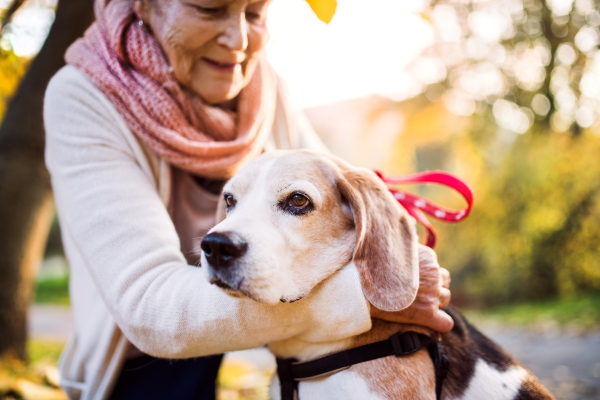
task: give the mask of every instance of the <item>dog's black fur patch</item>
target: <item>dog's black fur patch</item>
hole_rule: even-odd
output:
[[[499,371],[503,372],[514,366],[521,366],[518,362],[494,342],[471,325],[458,310],[450,306],[443,309],[454,319],[454,327],[451,332],[442,335],[442,340],[450,361],[447,378],[444,382],[442,398],[461,398],[468,388],[474,375],[477,361],[481,359]],[[552,396],[541,386],[535,377],[529,375],[524,381],[514,400],[552,400]]]

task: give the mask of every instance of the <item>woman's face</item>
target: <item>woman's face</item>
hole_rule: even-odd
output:
[[[181,84],[194,92],[210,104],[219,104],[234,99],[249,82],[256,67],[259,53],[270,37],[266,25],[266,13],[270,0],[134,0],[134,8],[137,14],[151,29],[166,55],[176,78]]]

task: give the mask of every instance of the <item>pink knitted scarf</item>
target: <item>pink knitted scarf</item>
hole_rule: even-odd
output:
[[[191,173],[209,178],[228,179],[245,163],[261,152],[273,122],[276,98],[276,79],[269,65],[261,58],[250,82],[239,94],[236,113],[206,104],[196,95],[178,84],[157,41],[144,26],[139,26],[129,0],[96,0],[95,6],[96,20],[86,32],[83,38],[76,41],[68,50],[65,57],[67,62],[82,70],[114,105],[134,133],[157,154],[170,163]]]

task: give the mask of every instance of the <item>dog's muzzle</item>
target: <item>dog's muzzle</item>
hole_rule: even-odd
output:
[[[246,252],[248,247],[247,242],[238,235],[231,232],[225,232],[223,233],[215,232],[206,236],[201,243],[201,248],[204,252],[208,263],[216,270],[228,268],[233,265],[235,261],[242,257]]]

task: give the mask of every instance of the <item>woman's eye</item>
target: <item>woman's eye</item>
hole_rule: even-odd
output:
[[[250,20],[258,20],[262,18],[262,15],[259,13],[250,12],[246,12],[245,14],[247,19]]]
[[[228,194],[224,196],[224,197],[227,207],[231,207],[235,205],[236,202],[234,196],[229,194]]]
[[[267,1],[260,1],[262,2],[253,3],[249,5],[245,12],[246,19],[252,21],[259,21],[265,19],[267,10]]]
[[[224,7],[210,8],[198,6],[194,7],[199,11],[205,14],[214,16],[215,15],[219,15],[225,11],[227,9]]]

